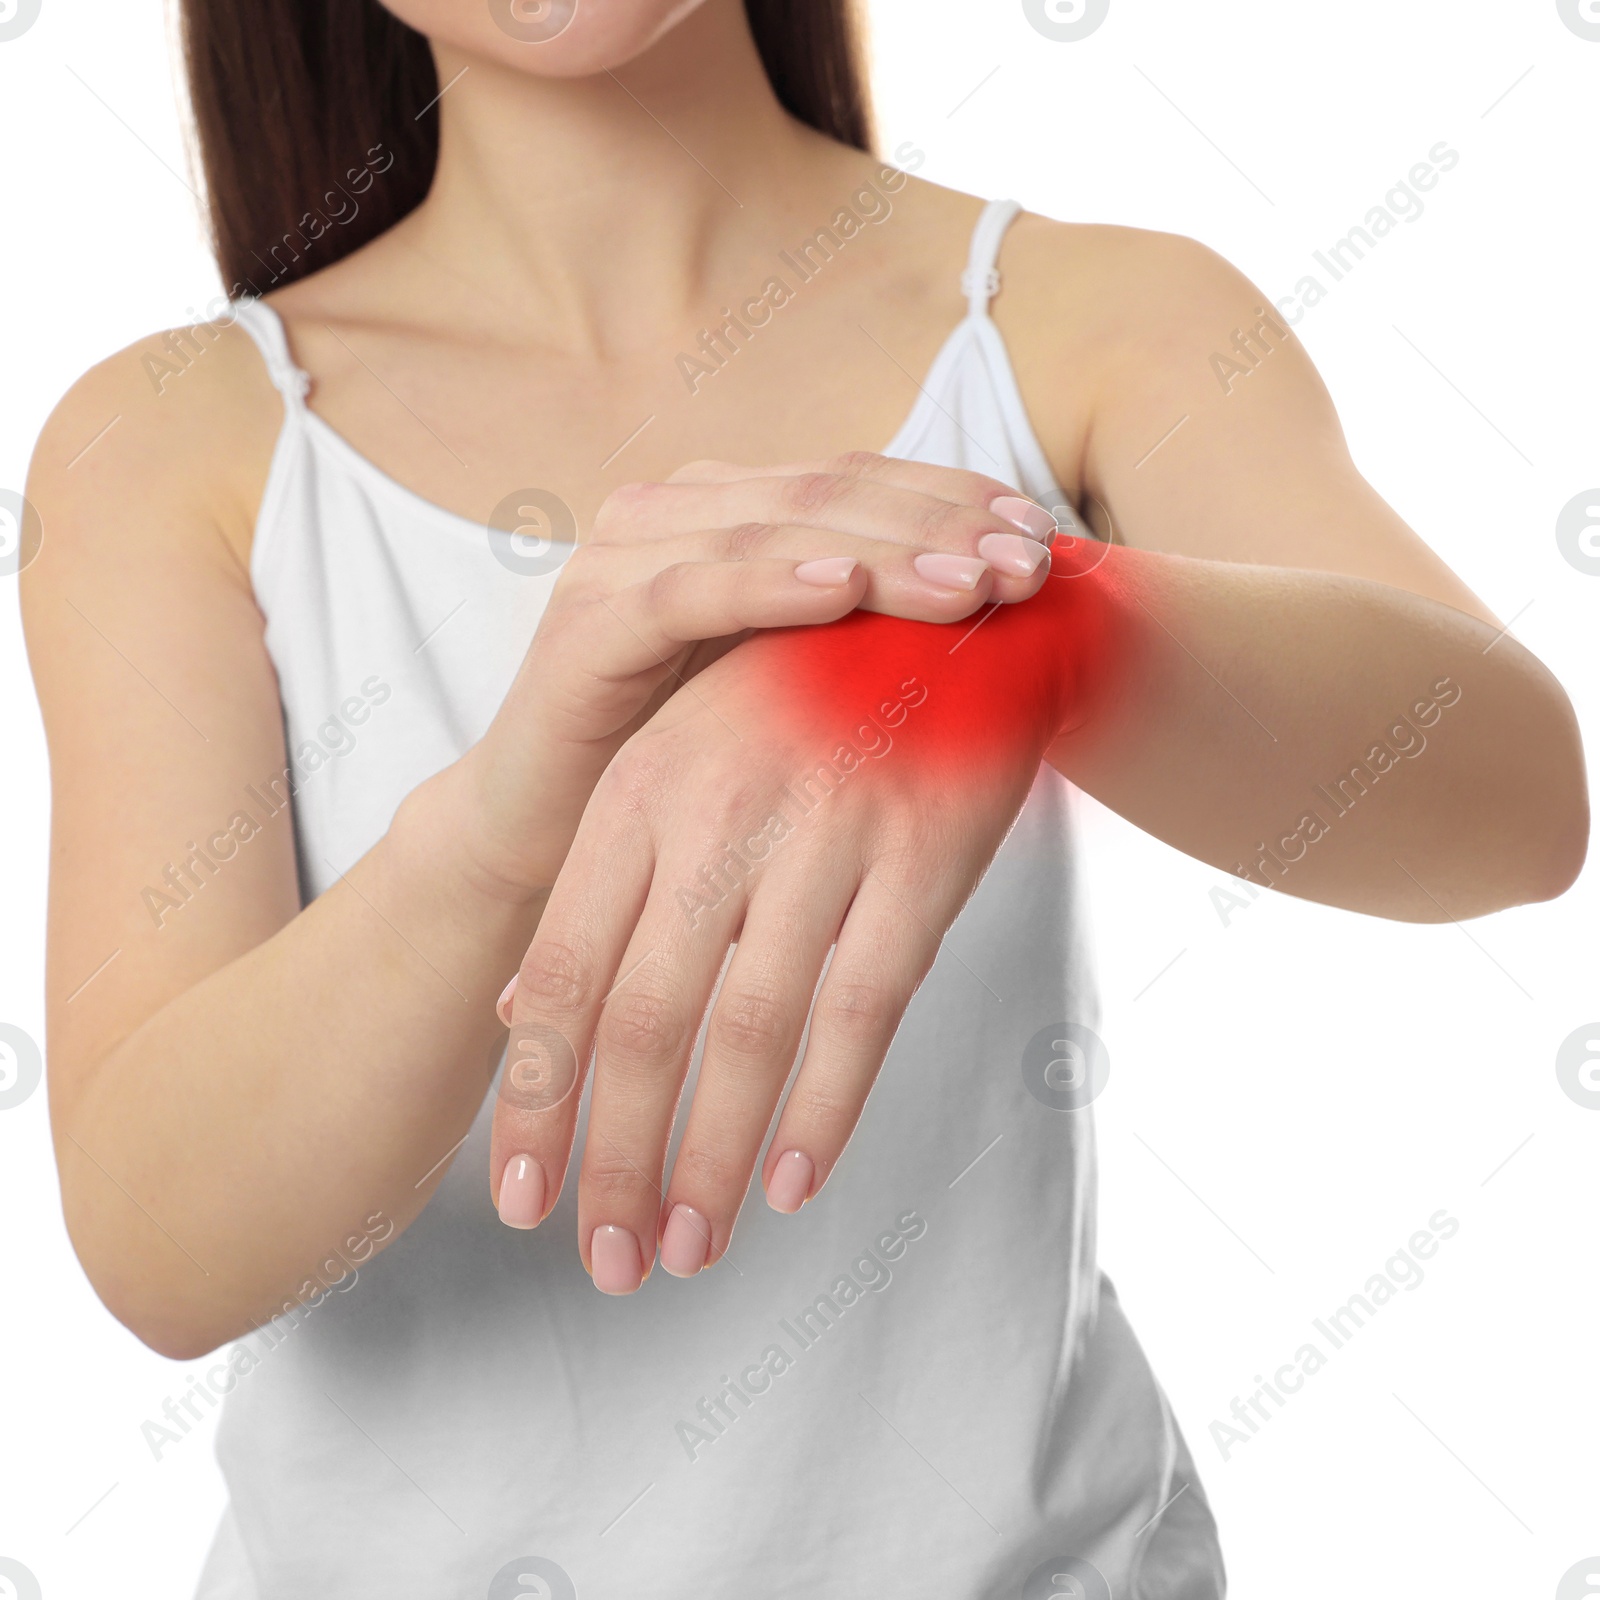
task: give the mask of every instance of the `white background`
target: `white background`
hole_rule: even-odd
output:
[[[1169,1391],[1219,1517],[1236,1595],[1555,1594],[1563,1572],[1600,1552],[1596,1154],[1600,1117],[1562,1094],[1553,1067],[1559,1042],[1597,1017],[1594,870],[1563,901],[1459,926],[1405,927],[1267,896],[1223,921],[1209,894],[1224,881],[1091,806],[1085,808],[1113,1078],[1101,1101],[1103,1258]],[[876,74],[886,150],[909,138],[928,153],[922,176],[1056,216],[1180,231],[1205,240],[1277,298],[1442,139],[1461,163],[1297,328],[1334,392],[1359,464],[1378,488],[1567,684],[1597,745],[1600,581],[1563,561],[1553,534],[1561,506],[1600,481],[1596,399],[1600,48],[1564,25],[1555,0],[1485,3],[1113,0],[1110,19],[1087,41],[1053,44],[1027,25],[1019,0],[874,0]],[[182,322],[218,288],[187,190],[164,24],[156,4],[47,0],[37,25],[0,48],[1,487],[20,488],[39,424],[78,372],[145,331]],[[42,1091],[0,1117],[0,1550],[27,1563],[49,1600],[114,1592],[122,1600],[186,1595],[222,1505],[204,1432],[152,1462],[138,1431],[189,1371],[151,1355],[101,1310],[63,1237]],[[12,580],[1,579],[0,1018],[41,1037],[47,806],[44,746],[20,642]],[[1226,1462],[1209,1429],[1442,1207],[1460,1222],[1417,1288],[1400,1294]]]

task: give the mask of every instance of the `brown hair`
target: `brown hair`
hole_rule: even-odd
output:
[[[205,184],[213,251],[231,295],[281,286],[347,255],[392,226],[419,204],[430,187],[437,159],[437,119],[428,112],[440,89],[427,39],[371,0],[181,0],[181,26],[195,137]],[[745,0],[746,14],[760,55],[779,102],[797,119],[850,146],[871,150],[871,115],[853,0]]]

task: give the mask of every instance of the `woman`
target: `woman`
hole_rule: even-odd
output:
[[[106,1304],[154,1349],[207,1366],[232,1500],[199,1591],[206,1597],[587,1594],[1221,1594],[1217,1537],[1187,1450],[1095,1258],[1089,1105],[1107,1070],[1075,912],[1067,778],[1179,849],[1294,894],[1392,918],[1456,919],[1561,893],[1582,864],[1588,814],[1575,723],[1562,690],[1361,479],[1306,354],[1241,275],[1188,239],[1051,222],[916,181],[873,159],[847,7],[764,0],[593,0],[579,6],[262,0],[253,13],[187,0],[190,75],[219,259],[235,302],[212,322],[133,346],[79,381],[42,436],[29,492],[49,537],[27,576],[27,623],[53,755],[52,1103],[66,1214],[80,1258]]]

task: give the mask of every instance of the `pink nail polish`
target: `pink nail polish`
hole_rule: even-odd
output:
[[[510,1006],[515,994],[520,974],[513,976],[503,990],[496,1003],[496,1015],[509,1027],[511,1022],[510,1013]]]
[[[639,1288],[643,1277],[642,1258],[638,1241],[629,1230],[614,1225],[604,1225],[595,1229],[591,1241],[591,1266],[594,1285],[602,1292],[613,1295],[631,1294]]]
[[[1049,549],[1037,540],[1013,534],[990,533],[979,541],[978,550],[991,567],[998,572],[1020,577],[1031,577],[1041,564],[1049,559]]]
[[[858,564],[854,558],[838,557],[812,560],[797,565],[794,571],[795,578],[803,583],[820,587],[839,587],[849,582]]]
[[[914,569],[926,581],[945,588],[970,591],[975,588],[987,569],[986,562],[944,553],[929,552],[918,555],[913,562]]]
[[[660,1262],[665,1271],[676,1277],[685,1278],[693,1277],[704,1268],[711,1246],[711,1226],[702,1215],[685,1204],[674,1205],[663,1234],[660,1250]]]
[[[543,1215],[546,1193],[546,1179],[541,1165],[527,1155],[513,1155],[507,1162],[503,1173],[498,1200],[498,1211],[503,1224],[520,1229],[531,1229],[537,1226]]]
[[[1057,522],[1052,514],[1033,502],[1014,496],[1001,496],[990,503],[988,510],[1019,528],[1030,537],[1048,543],[1057,532]]]
[[[793,1214],[799,1210],[808,1197],[815,1174],[815,1166],[811,1159],[800,1151],[789,1150],[779,1157],[767,1187],[767,1198],[771,1208],[783,1214]]]

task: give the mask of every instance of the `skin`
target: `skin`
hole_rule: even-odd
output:
[[[786,1077],[823,953],[839,941],[808,1052],[761,1167],[766,1183],[790,1149],[811,1161],[810,1196],[838,1160],[905,1004],[1044,758],[1142,828],[1227,871],[1301,815],[1309,786],[1343,770],[1441,677],[1462,690],[1403,783],[1381,786],[1283,879],[1284,891],[1371,914],[1429,922],[1559,895],[1581,868],[1589,821],[1578,732],[1562,689],[1358,475],[1324,386],[1292,338],[1226,396],[1207,362],[1266,302],[1252,283],[1191,239],[1022,217],[1005,242],[996,317],[1057,480],[1114,545],[1094,578],[1131,646],[1085,714],[1026,731],[929,831],[925,793],[887,761],[719,906],[691,945],[654,900],[715,842],[765,817],[809,746],[754,697],[762,666],[788,636],[748,629],[824,623],[854,607],[952,622],[1045,583],[984,571],[969,590],[919,580],[907,552],[976,556],[1006,484],[863,455],[891,438],[963,304],[955,285],[979,201],[917,181],[726,369],[688,393],[674,359],[879,166],[794,125],[773,102],[733,0],[594,4],[549,44],[514,42],[475,5],[409,0],[393,8],[433,39],[442,83],[440,177],[423,207],[365,250],[273,295],[319,412],[382,469],[427,499],[482,520],[514,484],[551,486],[587,535],[486,739],[407,798],[383,839],[310,907],[299,908],[291,837],[280,818],[159,930],[139,900],[164,863],[230,816],[242,786],[283,768],[280,708],[246,563],[282,410],[243,331],[228,328],[158,396],[133,346],[80,379],[43,430],[28,488],[47,536],[24,581],[25,621],[51,748],[54,805],[49,970],[52,1111],[67,1224],[88,1274],[110,1309],[158,1351],[192,1359],[298,1298],[321,1256],[378,1211],[404,1232],[481,1104],[502,986],[520,970],[508,1020],[600,1046],[588,1145],[579,1167],[579,1249],[605,1288],[633,1288],[680,1204],[712,1263],[723,1252]],[[535,1160],[553,1206],[570,1157],[572,1094],[542,1112],[498,1106],[490,1196],[513,1157]],[[737,937],[680,1154],[665,1174],[665,1137],[710,980]],[[844,586],[798,583],[797,563],[842,554],[860,562]],[[1042,694],[1061,669],[1043,659],[1028,666]],[[651,962],[602,1005],[641,951]],[[674,1270],[696,1265],[680,1229]]]

